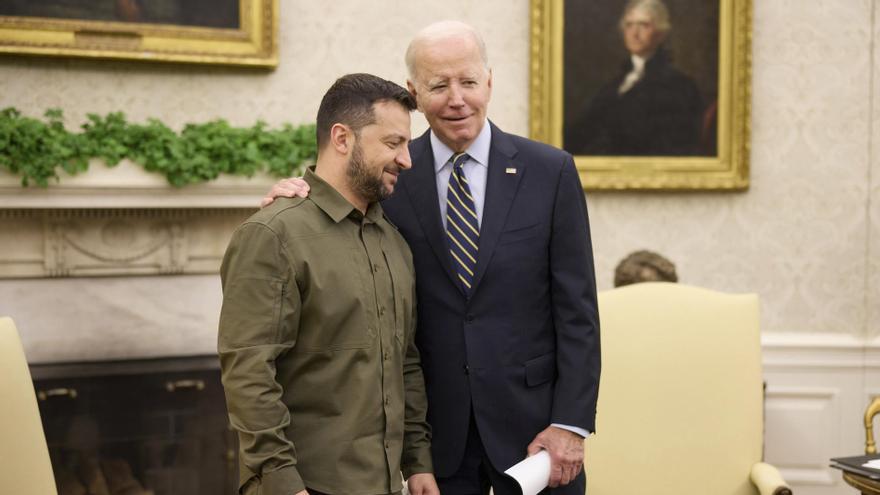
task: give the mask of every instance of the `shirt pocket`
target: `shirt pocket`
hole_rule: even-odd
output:
[[[220,350],[257,345],[285,343],[286,337],[280,329],[280,314],[283,296],[283,284],[281,280],[251,277],[238,277],[229,281],[224,288],[224,300],[221,308],[220,323],[223,330],[219,334]]]
[[[369,348],[373,345],[377,334],[367,308],[369,295],[373,293],[367,285],[365,271],[369,271],[371,266],[362,250],[346,235],[329,235],[299,240],[299,249],[303,254],[297,265],[297,284],[302,306],[300,316],[298,337],[295,347],[298,352],[309,353]]]

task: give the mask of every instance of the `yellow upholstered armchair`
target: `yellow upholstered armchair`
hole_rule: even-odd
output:
[[[791,494],[775,467],[761,462],[763,438],[763,395],[757,295],[733,295],[671,283],[641,283],[599,293],[603,365],[600,386],[596,434],[586,441],[587,494],[591,495],[674,494],[750,495]]]
[[[51,464],[32,381],[19,336],[12,319],[0,316],[0,398],[3,404],[0,408],[0,470],[0,492],[19,495],[45,495],[56,494],[56,488]]]

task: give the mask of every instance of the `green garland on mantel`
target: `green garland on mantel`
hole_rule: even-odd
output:
[[[88,122],[81,126],[82,132],[70,132],[64,128],[62,110],[52,108],[44,113],[45,121],[23,116],[19,110],[10,107],[0,111],[0,167],[21,176],[22,186],[36,185],[47,188],[50,179],[59,180],[59,169],[71,174],[83,173],[89,168],[89,159],[100,159],[109,167],[116,166],[124,157],[140,165],[146,170],[163,174],[171,185],[177,187],[209,181],[225,174],[249,177],[260,171],[279,177],[301,174],[307,163],[314,162],[316,155],[315,126],[285,124],[279,129],[269,129],[263,121],[249,128],[231,127],[224,119],[188,125],[178,134],[156,118],[144,124],[130,124],[122,112],[112,112],[103,117],[96,114],[88,114]]]

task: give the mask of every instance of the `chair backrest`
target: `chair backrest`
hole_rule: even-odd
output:
[[[763,405],[758,306],[757,295],[732,295],[671,283],[641,283],[599,293],[602,356],[603,356],[597,419],[597,434],[586,441],[587,494],[591,495],[666,494],[707,493],[720,495],[756,493],[749,483],[750,467],[762,457]]]
[[[21,495],[44,495],[57,493],[51,464],[32,381],[19,336],[12,318],[0,317],[0,383],[0,399],[4,403],[0,407],[0,492]]]

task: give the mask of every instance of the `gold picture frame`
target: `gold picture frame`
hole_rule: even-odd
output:
[[[573,153],[585,190],[746,190],[749,184],[751,68],[751,0],[716,0],[717,32],[717,39],[703,45],[691,42],[684,47],[709,46],[708,53],[715,57],[714,46],[717,46],[717,83],[711,123],[712,151],[699,156],[665,156],[585,154]],[[566,3],[574,0],[531,0],[530,131],[531,138],[564,148],[565,112],[574,112],[575,103],[566,103],[565,21]],[[625,2],[589,2],[583,9],[617,9],[606,14],[621,46],[618,24]],[[678,5],[690,1],[712,6],[704,0],[678,0]],[[577,16],[579,23],[593,16]],[[675,35],[675,21],[673,17],[671,36]],[[593,47],[592,40],[581,47]],[[588,37],[595,31],[583,30]],[[573,144],[575,137],[567,140]],[[570,29],[581,29],[579,25]]]
[[[278,63],[278,28],[279,0],[230,0],[227,10],[232,9],[233,24],[217,27],[190,22],[191,14],[187,18],[187,23],[177,23],[173,17],[153,19],[148,22],[132,14],[140,14],[139,4],[154,8],[159,4],[176,6],[181,13],[195,8],[181,0],[145,4],[135,0],[117,0],[110,20],[96,16],[97,9],[90,9],[87,0],[60,2],[52,17],[34,16],[32,11],[26,11],[25,15],[0,15],[0,53],[174,62],[229,65],[274,68]],[[77,3],[79,11],[71,10],[70,3]],[[120,10],[120,6],[129,6],[128,10]],[[101,2],[102,7],[109,2]]]

